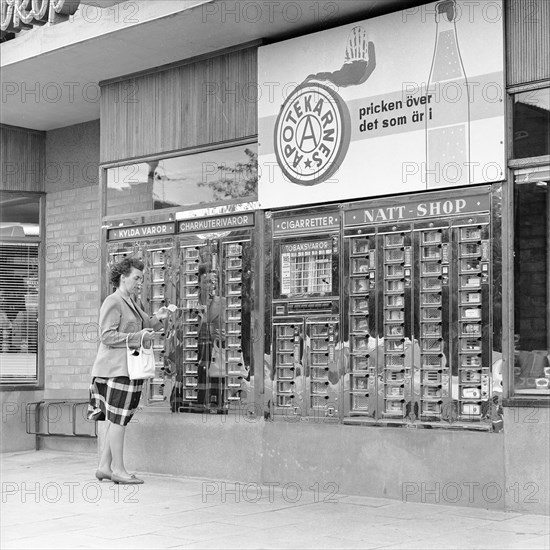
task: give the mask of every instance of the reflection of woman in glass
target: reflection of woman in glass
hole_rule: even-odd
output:
[[[214,271],[207,272],[206,267],[203,263],[199,268],[198,274],[199,282],[199,310],[198,361],[198,402],[208,407],[217,408],[219,412],[223,408],[225,377],[225,363],[222,358],[225,336],[222,326],[225,304],[218,292],[218,273]],[[209,387],[207,390],[207,378]]]

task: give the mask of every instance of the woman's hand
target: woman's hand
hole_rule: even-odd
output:
[[[171,311],[168,307],[164,306],[158,310],[155,314],[158,320],[163,320],[167,318],[171,312]]]
[[[153,328],[145,328],[143,329],[137,333],[139,336],[140,340],[142,340],[144,344],[148,344],[152,341],[154,333],[155,332]]]

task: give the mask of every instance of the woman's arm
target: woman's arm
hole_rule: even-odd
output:
[[[167,318],[169,311],[164,305],[154,315],[150,316],[146,313],[140,308],[140,312],[144,320],[144,327],[155,329],[153,330],[158,331],[164,327],[163,321]]]
[[[126,323],[124,327],[120,326],[123,320],[120,303],[108,297],[102,304],[99,317],[100,339],[103,344],[110,347],[119,348],[126,347],[126,340],[128,336],[128,345],[133,348],[140,347],[142,330],[137,320]],[[120,331],[123,328],[125,332]]]

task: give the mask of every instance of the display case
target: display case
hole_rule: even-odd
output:
[[[107,257],[104,296],[114,290],[107,284],[109,271],[112,265],[127,257],[136,257],[144,263],[144,277],[140,292],[133,297],[140,305],[144,312],[151,316],[164,306],[175,301],[175,288],[173,283],[174,249],[173,234],[175,234],[175,223],[170,222],[160,224],[136,226],[123,226],[110,229],[107,234]],[[155,333],[153,343],[155,362],[155,377],[145,382],[143,392],[143,402],[149,405],[168,406],[172,387],[172,375],[175,370],[175,337],[173,317],[169,316],[163,324],[163,328]],[[158,234],[158,237],[151,237],[151,234]]]
[[[269,286],[271,294],[267,296],[267,323],[272,322],[271,340],[272,346],[271,356],[272,368],[271,372],[273,413],[275,417],[296,416],[321,417],[327,419],[338,419],[340,408],[340,382],[342,363],[340,336],[340,218],[338,210],[333,209],[308,209],[268,214],[267,243],[267,252],[273,263],[272,277]]]
[[[178,331],[181,335],[179,339],[180,345],[178,349],[176,387],[181,397],[181,401],[177,405],[191,409],[198,404],[199,394],[199,328],[200,324],[199,295],[200,288],[198,271],[199,267],[201,245],[191,244],[181,247],[179,252],[180,278],[178,306]],[[172,407],[176,405],[173,400]]]
[[[382,276],[378,282],[381,306],[382,348],[383,389],[380,411],[383,418],[394,419],[402,419],[409,414],[408,406],[412,399],[412,368],[410,338],[410,318],[406,312],[410,311],[411,297],[411,232],[399,230],[378,236],[378,245],[381,253],[379,257],[379,268]]]
[[[433,421],[437,422],[449,419],[451,391],[450,385],[451,375],[451,363],[449,355],[451,322],[450,313],[450,258],[451,246],[448,222],[439,220],[420,225],[416,240],[415,255],[417,259],[418,288],[415,295],[418,299],[418,321],[415,328],[418,335],[419,347],[418,414],[421,421]]]
[[[253,231],[255,216],[251,212],[243,215],[181,221],[177,239],[179,274],[176,301],[179,309],[176,318],[176,330],[178,341],[175,383],[171,398],[172,412],[190,412],[226,414],[232,410],[254,412],[254,370],[253,351],[255,307],[253,278],[256,246]]]
[[[376,366],[376,360],[377,338],[375,333],[376,291],[376,241],[374,232],[367,234],[362,233],[350,242],[349,256],[348,301],[349,353],[349,368],[347,397],[344,401],[344,411],[345,415],[363,416],[373,418],[377,409]]]
[[[482,187],[467,192],[428,193],[424,195],[349,204],[344,207],[344,310],[347,316],[345,340],[349,356],[349,364],[344,377],[344,415],[347,422],[370,422],[391,425],[450,427],[489,430],[501,426],[501,391],[494,368],[500,363],[501,354],[493,348],[494,317],[492,306],[492,281],[496,278],[492,261],[491,232],[491,196],[489,188]]]
[[[145,312],[152,316],[161,308],[174,301],[174,289],[169,277],[172,272],[173,254],[173,244],[171,240],[160,240],[156,242],[146,244],[143,248],[143,259],[145,264],[144,279],[140,298]],[[174,344],[174,321],[171,315],[164,321],[162,330],[155,333],[152,344],[154,352],[156,375],[153,379],[147,381],[145,388],[145,398],[149,404],[162,403],[167,405],[172,387],[172,379],[171,375],[175,365],[173,360]]]
[[[458,344],[456,348],[456,371],[458,380],[457,387],[459,410],[459,419],[469,422],[482,420],[487,413],[487,405],[492,393],[492,372],[489,353],[490,345],[489,318],[490,290],[489,286],[490,276],[490,245],[488,223],[471,226],[457,227],[454,232],[457,238],[458,292],[458,324]]]

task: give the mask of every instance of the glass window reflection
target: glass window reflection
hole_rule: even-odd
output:
[[[548,192],[548,166],[534,170],[521,170],[516,175],[515,198],[515,254],[514,361],[514,385],[516,394],[550,395],[550,315],[548,290],[550,274],[548,270],[550,233],[550,198]],[[528,179],[535,180],[528,183],[516,183]]]
[[[549,155],[550,151],[549,141],[550,131],[550,88],[546,88],[519,93],[514,96],[514,158],[524,158]]]
[[[248,144],[181,156],[133,164],[107,169],[106,215],[118,215],[136,212],[188,206],[235,200],[256,200],[258,175],[257,166],[257,144]]]

